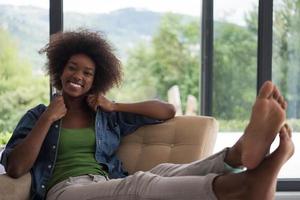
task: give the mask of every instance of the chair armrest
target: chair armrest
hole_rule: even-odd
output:
[[[5,174],[1,174],[0,177],[0,200],[28,200],[30,196],[31,178],[31,176],[29,172],[21,177],[16,179],[12,178]]]

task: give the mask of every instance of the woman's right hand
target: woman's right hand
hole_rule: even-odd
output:
[[[64,102],[63,96],[59,95],[57,97],[56,95],[49,105],[44,113],[45,116],[52,122],[53,122],[62,118],[63,117],[64,117],[67,112],[67,110],[66,106]]]
[[[12,151],[9,156],[7,167],[7,171],[8,175],[12,177],[17,178],[23,175],[30,170],[33,166],[38,156],[43,143],[45,138],[49,131],[49,129],[53,122],[61,118],[66,114],[67,110],[64,101],[63,97],[61,95],[55,97],[51,102],[45,111],[41,116],[36,122],[29,133],[27,134],[26,138],[15,147]]]

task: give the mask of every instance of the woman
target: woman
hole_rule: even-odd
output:
[[[242,182],[252,186],[252,193],[256,194],[255,198],[264,199],[272,197],[275,191],[263,192],[259,197],[257,189],[275,187],[273,182],[255,182],[259,172],[274,171],[271,175],[266,174],[266,179],[275,181],[279,169],[292,153],[289,128],[280,126],[284,120],[285,102],[273,84],[269,82],[261,89],[260,96],[265,102],[271,96],[276,103],[276,108],[269,102],[264,105],[276,111],[270,115],[268,111],[260,111],[260,98],[256,101],[250,122],[243,136],[232,148],[227,148],[205,160],[184,165],[162,164],[147,172],[138,172],[130,176],[122,169],[121,163],[115,155],[121,137],[132,132],[142,125],[158,123],[173,117],[175,113],[174,107],[167,103],[155,100],[129,104],[112,102],[103,96],[110,88],[121,83],[121,69],[119,60],[115,57],[110,46],[99,33],[82,30],[75,32],[67,32],[54,35],[49,44],[41,51],[47,54],[48,60],[47,67],[54,87],[62,93],[53,98],[49,106],[39,105],[27,112],[18,124],[3,154],[1,160],[9,176],[17,178],[30,171],[32,176],[31,199],[38,199],[178,199],[226,199],[240,189]],[[254,161],[246,157],[253,142],[252,130],[259,133],[254,136],[265,139],[258,146]],[[278,151],[273,153],[270,157],[264,158],[265,150],[270,146],[279,130],[281,135],[281,144]],[[241,166],[249,163],[256,174],[245,172],[238,174],[227,174],[236,171]],[[269,127],[261,127],[255,123],[258,120],[266,123],[273,122]],[[246,193],[239,194],[238,199],[244,199]],[[257,119],[263,114],[268,117]]]

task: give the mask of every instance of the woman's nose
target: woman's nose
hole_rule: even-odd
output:
[[[82,78],[82,73],[80,71],[76,71],[73,75],[73,78],[76,80],[81,80]]]

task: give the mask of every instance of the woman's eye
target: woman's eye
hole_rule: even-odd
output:
[[[76,70],[75,66],[72,66],[70,65],[69,64],[68,69],[74,71],[72,70]]]
[[[91,72],[84,72],[85,75],[90,76],[92,76],[95,75]]]

